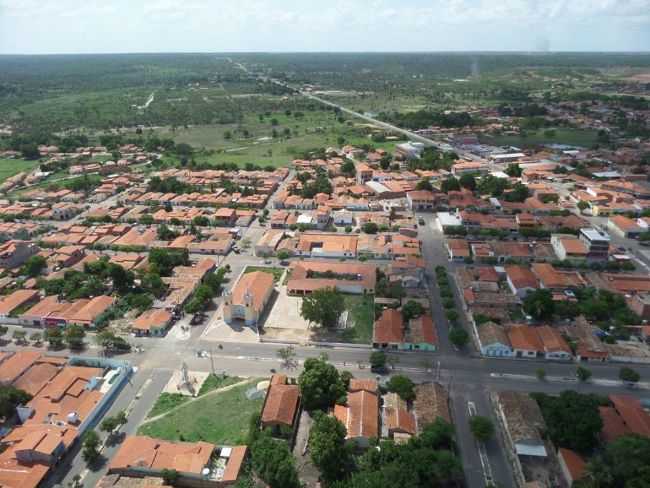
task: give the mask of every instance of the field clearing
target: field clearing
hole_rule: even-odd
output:
[[[260,411],[264,398],[249,400],[244,393],[255,384],[256,379],[247,383],[222,392],[206,395],[179,408],[160,419],[140,427],[138,434],[171,441],[185,441],[192,442],[203,441],[217,444],[236,445],[245,443],[247,435],[249,420],[252,414]]]
[[[4,182],[7,179],[21,172],[26,171],[30,171],[39,165],[39,161],[28,161],[20,159],[4,159],[0,158],[0,183]]]
[[[542,144],[562,144],[576,146],[591,147],[596,141],[598,132],[590,130],[567,129],[559,128],[555,130],[555,135],[546,135],[544,130],[533,132],[527,132],[527,137],[513,136],[481,136],[481,142],[499,146],[526,146]]]

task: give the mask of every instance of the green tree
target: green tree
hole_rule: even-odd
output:
[[[348,159],[342,166],[341,168],[341,172],[347,176],[352,177],[356,174],[356,170],[355,167],[354,162]]]
[[[539,405],[545,420],[548,435],[557,446],[564,447],[580,452],[588,453],[599,444],[599,435],[603,425],[598,408],[601,403],[600,398],[595,395],[584,395],[570,390],[562,392],[559,396],[554,396],[538,393],[532,395]]]
[[[471,191],[475,191],[477,187],[476,179],[475,179],[474,175],[470,174],[465,174],[460,177],[459,182],[460,186]]]
[[[379,231],[379,226],[374,222],[365,222],[362,227],[362,231],[367,234],[375,234]]]
[[[640,374],[635,370],[629,367],[622,367],[619,371],[619,378],[624,382],[629,384],[633,384],[637,383],[640,379]]]
[[[546,372],[543,368],[540,368],[536,369],[536,376],[539,381],[544,381],[546,377]]]
[[[179,477],[179,472],[175,469],[168,469],[166,468],[161,471],[161,476],[165,485],[171,486],[175,486],[177,482]]]
[[[0,326],[0,339],[6,335],[8,331],[9,330],[7,326],[1,325]]]
[[[411,379],[403,375],[395,375],[390,378],[385,387],[390,391],[398,394],[403,400],[407,401],[411,401],[415,399],[415,385]]]
[[[65,329],[63,335],[63,339],[69,348],[74,350],[78,350],[84,348],[84,343],[85,331],[82,326],[75,324],[69,324]]]
[[[402,315],[405,322],[407,322],[424,314],[425,311],[423,306],[420,303],[410,299],[407,303],[402,306]]]
[[[254,441],[251,446],[251,450],[252,466],[259,477],[263,480],[272,488],[298,488],[300,485],[297,472],[294,463],[293,457],[286,442],[279,440],[273,439],[268,432],[262,432]]]
[[[318,410],[326,410],[345,397],[346,391],[337,369],[322,357],[318,358],[309,358],[305,360],[303,370],[299,377],[299,384],[305,409],[309,411]]]
[[[163,281],[160,276],[156,273],[149,272],[144,275],[141,280],[141,287],[150,293],[157,298],[161,298],[165,294],[167,289],[167,285]]]
[[[584,367],[580,366],[579,366],[576,371],[576,375],[578,379],[582,382],[586,382],[591,378],[592,374],[592,372],[588,369]]]
[[[459,180],[454,177],[448,177],[448,178],[444,180],[441,184],[441,191],[444,193],[448,193],[451,191],[458,191],[461,189]]]
[[[99,459],[101,455],[99,450],[100,444],[100,439],[98,435],[95,431],[91,430],[86,432],[83,438],[82,451],[82,456],[84,460],[87,464],[92,465],[96,463]]]
[[[289,251],[285,250],[286,249],[282,249],[276,253],[276,256],[279,260],[284,261],[288,259],[289,259],[290,255]]]
[[[283,367],[290,369],[295,367],[296,365],[295,359],[296,355],[295,348],[289,344],[288,346],[281,348],[277,351],[277,355],[282,361]]]
[[[315,291],[311,294],[303,298],[301,306],[301,316],[311,323],[315,323],[322,327],[331,328],[336,326],[341,315],[345,309],[344,297],[333,288],[324,288]]]
[[[7,385],[0,385],[0,417],[10,419],[15,412],[15,408],[20,405],[24,405],[32,399],[32,396],[26,392],[13,386]]]
[[[170,241],[179,236],[178,232],[174,231],[164,224],[161,224],[157,230],[157,236],[159,240]]]
[[[587,485],[599,488],[646,488],[650,479],[650,438],[631,435],[621,437],[612,442],[608,443],[602,455],[594,457],[587,466],[587,477],[594,485]]]
[[[381,351],[373,351],[370,355],[369,361],[372,369],[375,370],[382,370],[386,368],[387,360],[386,354]]]
[[[477,440],[481,442],[485,442],[489,440],[493,437],[495,429],[493,422],[488,417],[480,416],[474,416],[470,418],[470,429],[472,433]]]
[[[529,315],[538,320],[546,320],[552,318],[555,310],[555,305],[553,299],[552,292],[547,289],[539,289],[530,293],[524,298],[523,307],[524,312]]]
[[[513,177],[521,177],[523,172],[522,168],[516,163],[510,163],[505,170],[505,172],[508,176]]]
[[[464,347],[469,341],[469,335],[465,329],[461,327],[457,326],[453,326],[449,332],[449,339],[452,344],[457,347],[460,348]]]
[[[319,470],[323,478],[328,485],[333,482],[343,479],[351,470],[353,465],[351,453],[345,442],[347,431],[345,427],[336,417],[319,412],[315,414],[314,422],[311,428],[309,438],[309,447],[311,455],[311,459]]]
[[[111,433],[115,431],[119,427],[127,423],[127,413],[123,410],[116,414],[116,415],[104,418],[100,425],[100,430],[103,432]]]
[[[40,275],[47,267],[47,261],[43,256],[35,255],[28,258],[24,264],[22,269],[22,273],[30,277],[36,277]]]
[[[577,208],[581,211],[579,212],[584,212],[588,207],[589,209],[589,204],[585,201],[584,200],[580,200],[577,204]]]
[[[50,327],[45,330],[45,340],[49,343],[50,348],[55,349],[59,349],[63,347],[64,340],[63,339],[63,334],[60,328],[55,326],[56,327]]]
[[[433,187],[430,180],[427,178],[423,178],[417,183],[416,188],[416,190],[421,191],[432,191]]]
[[[122,266],[114,263],[108,263],[108,274],[113,284],[114,289],[120,294],[123,295],[129,292],[133,286],[134,282],[134,274],[130,271],[125,270]]]

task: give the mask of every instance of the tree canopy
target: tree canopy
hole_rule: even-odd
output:
[[[312,460],[319,469],[323,478],[328,484],[342,479],[351,471],[353,463],[351,451],[344,441],[347,433],[345,426],[335,417],[321,412],[316,412],[309,436],[309,447]]]
[[[386,388],[390,391],[398,394],[402,399],[406,401],[410,401],[414,400],[416,396],[415,391],[415,385],[411,379],[406,376],[402,375],[393,375],[386,384]]]
[[[333,406],[336,402],[344,399],[346,394],[346,388],[342,380],[336,367],[329,363],[322,357],[318,358],[307,358],[304,363],[304,368],[299,377],[299,384],[305,409],[309,411],[316,410],[325,410]]]
[[[345,303],[342,295],[332,288],[324,288],[315,291],[311,294],[303,298],[301,306],[301,316],[311,323],[315,323],[323,327],[331,328],[336,326],[341,315],[345,309]]]
[[[0,417],[10,418],[14,413],[17,406],[27,403],[32,397],[31,395],[24,391],[9,385],[5,386],[0,386]]]
[[[407,443],[398,445],[391,440],[379,442],[379,449],[369,449],[358,459],[357,468],[348,479],[331,485],[335,488],[383,488],[387,487],[414,488],[423,488],[452,485],[462,479],[462,465],[460,460],[451,449],[453,445],[453,428],[448,428],[440,418],[436,423],[425,426],[422,433]]]
[[[598,408],[602,401],[598,396],[594,395],[581,394],[571,390],[561,392],[560,396],[552,396],[540,393],[532,394],[542,411],[547,428],[547,433],[556,445],[585,453],[591,452],[598,444],[598,437],[603,425]]]
[[[607,445],[602,455],[594,457],[587,467],[588,478],[594,485],[585,485],[601,488],[646,488],[650,479],[650,438],[632,435],[620,437]]]

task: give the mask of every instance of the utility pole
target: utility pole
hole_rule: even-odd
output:
[[[210,355],[211,369],[213,375],[215,375],[215,370],[213,356],[213,350],[211,347],[210,351]]]

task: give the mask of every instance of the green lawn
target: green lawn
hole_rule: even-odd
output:
[[[284,272],[284,268],[275,267],[255,266],[247,266],[244,271],[244,274],[260,271],[272,274],[274,278],[274,283],[278,283],[281,277]]]
[[[211,391],[231,385],[236,383],[242,381],[242,378],[234,376],[233,377],[210,374],[206,379],[201,388],[198,395],[201,396]]]
[[[354,326],[345,330],[341,335],[344,340],[348,342],[359,343],[370,343],[372,339],[373,326],[374,322],[374,297],[370,295],[366,296],[345,295],[345,300],[346,308],[350,315],[348,320],[353,321]]]
[[[146,417],[151,418],[164,413],[183,404],[192,398],[190,397],[176,393],[161,393],[156,402]],[[231,385],[242,380],[238,377],[233,377],[209,374],[201,388],[197,396],[201,396],[211,391]]]
[[[159,396],[154,405],[147,415],[147,418],[151,418],[160,415],[188,401],[191,397],[177,393],[169,393],[163,392]]]
[[[159,420],[144,425],[138,430],[138,434],[173,441],[181,440],[195,442],[200,440],[216,444],[236,445],[244,443],[247,436],[248,426],[251,415],[260,411],[264,399],[248,400],[245,395],[246,390],[255,385],[255,380],[251,382],[221,393],[206,396],[180,408]]]
[[[545,130],[540,130],[536,132],[528,131],[527,137],[513,136],[485,136],[481,137],[481,142],[501,146],[525,146],[547,144],[561,144],[590,147],[596,142],[597,132],[592,130],[584,130],[559,128],[554,130],[556,134],[550,135],[545,134]]]
[[[6,179],[24,171],[30,171],[39,165],[39,161],[28,161],[20,159],[0,159],[0,183],[4,182]]]

